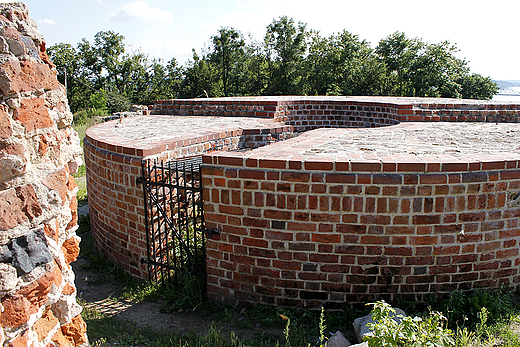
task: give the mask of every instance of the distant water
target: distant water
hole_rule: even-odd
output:
[[[495,95],[492,100],[495,101],[504,101],[511,102],[520,103],[520,87],[514,87],[498,91],[500,95]],[[508,94],[510,93],[515,93],[513,94]]]

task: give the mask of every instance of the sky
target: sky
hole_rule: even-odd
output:
[[[75,47],[84,38],[93,43],[96,32],[111,30],[123,35],[129,52],[139,50],[148,54],[150,58],[159,58],[166,62],[175,57],[181,64],[191,58],[193,47],[198,51],[205,46],[221,27],[233,27],[261,42],[269,24],[284,15],[307,24],[307,29],[319,31],[324,37],[345,30],[369,42],[375,47],[379,41],[396,31],[405,32],[408,38],[417,37],[428,43],[437,43],[447,40],[459,48],[458,58],[467,59],[471,71],[496,80],[520,80],[520,25],[518,21],[520,10],[520,0],[477,1],[473,0],[306,0],[24,0],[30,9],[29,14],[36,22],[49,47],[57,43],[70,43]]]

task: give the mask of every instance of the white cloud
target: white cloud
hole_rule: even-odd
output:
[[[171,20],[174,18],[173,14],[171,12],[162,10],[157,8],[151,8],[148,3],[144,1],[139,0],[134,2],[126,4],[118,12],[114,13],[110,16],[110,20],[114,21],[123,22],[163,22]]]
[[[52,25],[56,24],[54,20],[50,19],[45,18],[47,19],[38,20],[38,23],[48,25]]]

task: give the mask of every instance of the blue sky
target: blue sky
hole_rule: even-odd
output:
[[[345,29],[376,46],[379,40],[396,31],[404,31],[408,37],[418,37],[429,43],[436,43],[446,40],[456,44],[461,51],[458,56],[467,60],[472,71],[496,79],[520,80],[520,25],[518,21],[520,10],[520,0],[497,0],[493,1],[441,0],[427,1],[417,0],[228,0],[25,0],[30,9],[30,15],[37,23],[49,46],[60,42],[69,43],[75,46],[83,37],[92,42],[95,34],[99,31],[112,30],[126,37],[127,50],[141,50],[149,55],[167,61],[174,57],[182,63],[191,57],[192,48],[200,50],[221,27],[234,27],[258,40],[262,40],[267,25],[275,18],[285,15],[307,24],[307,28],[317,30],[327,36]]]

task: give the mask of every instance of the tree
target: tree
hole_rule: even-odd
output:
[[[447,40],[438,44],[424,44],[423,48],[415,58],[412,64],[411,83],[411,87],[413,91],[413,96],[436,97],[443,97],[460,98],[461,86],[456,82],[460,77],[467,73],[466,61],[456,58],[455,54],[458,50],[455,45],[451,45]]]
[[[346,95],[380,95],[403,96],[456,97],[490,99],[498,91],[498,87],[490,78],[471,73],[465,61],[456,57],[457,48],[447,41],[436,44],[428,44],[417,38],[409,39],[403,32],[396,32],[381,40],[376,48],[372,49],[369,43],[346,31],[323,38],[317,31],[308,32],[305,24],[284,16],[272,21],[267,27],[263,42],[250,37],[248,45],[240,30],[223,26],[211,40],[207,48],[198,53],[194,49],[192,59],[182,66],[173,58],[165,64],[160,59],[151,59],[143,52],[125,52],[124,36],[111,31],[100,31],[95,35],[93,43],[84,38],[78,43],[76,48],[69,44],[60,43],[48,48],[47,52],[56,66],[58,79],[63,83],[67,82],[67,94],[72,112],[93,108],[113,112],[127,110],[132,103],[151,104],[157,99],[188,98],[206,96],[215,97],[237,95],[323,94]]]
[[[230,79],[230,74],[233,70],[237,69],[237,65],[243,60],[245,43],[241,33],[233,28],[221,28],[218,35],[212,37],[214,48],[211,58],[220,68],[220,73],[222,81],[224,95],[229,97],[228,88],[228,83]]]
[[[324,38],[317,32],[312,33],[309,53],[305,60],[307,65],[307,93],[311,94],[358,95],[379,95],[381,91],[381,77],[384,73],[384,67],[376,58],[371,47],[367,41],[360,41],[357,35],[353,35],[347,31]]]
[[[498,93],[499,89],[498,85],[492,81],[490,77],[483,77],[482,75],[473,73],[474,74],[466,74],[460,77],[457,82],[461,87],[461,97],[467,99],[482,99],[487,100],[492,99],[493,96]]]
[[[200,56],[193,49],[193,59],[187,63],[186,70],[182,86],[181,97],[186,98],[195,98],[203,96],[210,97],[218,97],[223,96],[223,90],[216,65],[210,60],[205,52],[202,52]]]
[[[375,50],[379,57],[386,67],[388,83],[384,94],[398,96],[413,96],[413,91],[411,85],[411,77],[414,69],[413,65],[420,51],[423,47],[424,43],[418,39],[408,39],[404,32],[396,32],[381,40]]]
[[[308,34],[304,23],[299,22],[296,28],[293,18],[289,19],[286,15],[274,21],[268,27],[264,40],[269,66],[270,77],[268,93],[273,95],[282,94],[298,94],[301,92],[302,73],[302,63],[307,47],[306,41]]]

